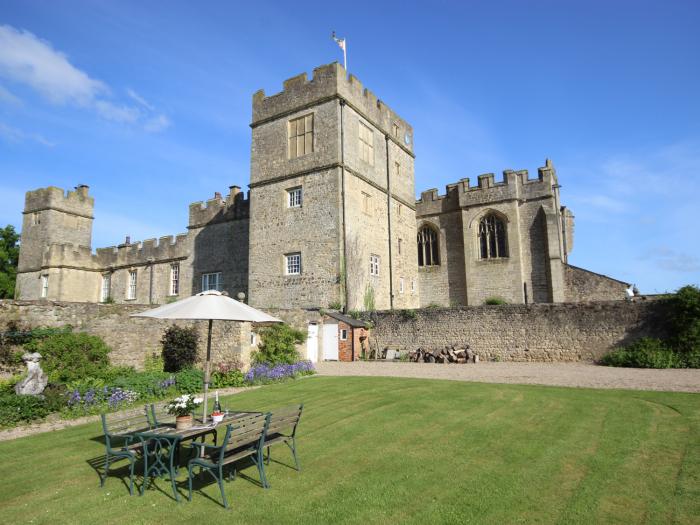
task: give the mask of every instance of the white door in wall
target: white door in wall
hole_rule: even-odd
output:
[[[307,349],[307,359],[313,362],[318,362],[318,324],[314,323],[309,323],[308,328],[308,334],[306,347]]]
[[[323,323],[323,360],[333,360],[337,361],[339,356],[338,349],[338,324]]]

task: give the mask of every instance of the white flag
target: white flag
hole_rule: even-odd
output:
[[[346,44],[345,39],[341,39],[334,37],[335,42],[337,43],[340,48],[344,51],[346,51]]]

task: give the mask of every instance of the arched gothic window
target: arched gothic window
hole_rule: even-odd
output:
[[[418,264],[420,267],[427,266],[436,266],[440,264],[438,234],[431,226],[423,226],[419,231],[417,236],[418,250]]]
[[[500,258],[508,257],[507,242],[507,234],[505,222],[493,213],[486,215],[480,220],[478,234],[481,259]]]

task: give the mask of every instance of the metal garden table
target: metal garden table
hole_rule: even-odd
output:
[[[144,479],[140,492],[142,496],[149,483],[151,477],[170,478],[172,489],[176,501],[180,501],[175,481],[178,471],[176,457],[181,441],[196,439],[214,431],[219,426],[230,424],[240,418],[248,416],[262,414],[258,412],[235,412],[225,416],[220,423],[203,425],[201,419],[195,419],[195,425],[188,429],[178,430],[171,426],[162,426],[134,434],[135,438],[139,439],[143,447],[144,463]]]

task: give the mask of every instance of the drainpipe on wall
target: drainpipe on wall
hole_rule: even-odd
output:
[[[153,264],[154,260],[153,258],[149,258],[148,257],[147,262],[149,266],[149,304],[153,304],[153,291],[154,271],[154,266]]]
[[[394,307],[393,302],[394,297],[393,288],[393,272],[392,249],[392,231],[391,229],[392,203],[390,170],[389,147],[389,135],[385,133],[386,157],[387,191],[387,202],[388,212],[387,216],[388,220],[388,243],[389,265],[389,290],[390,308],[392,311]]]
[[[343,251],[341,263],[343,265],[344,293],[344,302],[342,311],[347,314],[348,308],[348,271],[347,248],[346,227],[345,182],[344,147],[344,112],[345,100],[339,98],[340,110],[340,124],[341,132],[340,137],[341,145],[341,194],[342,216],[343,229],[342,232]]]

